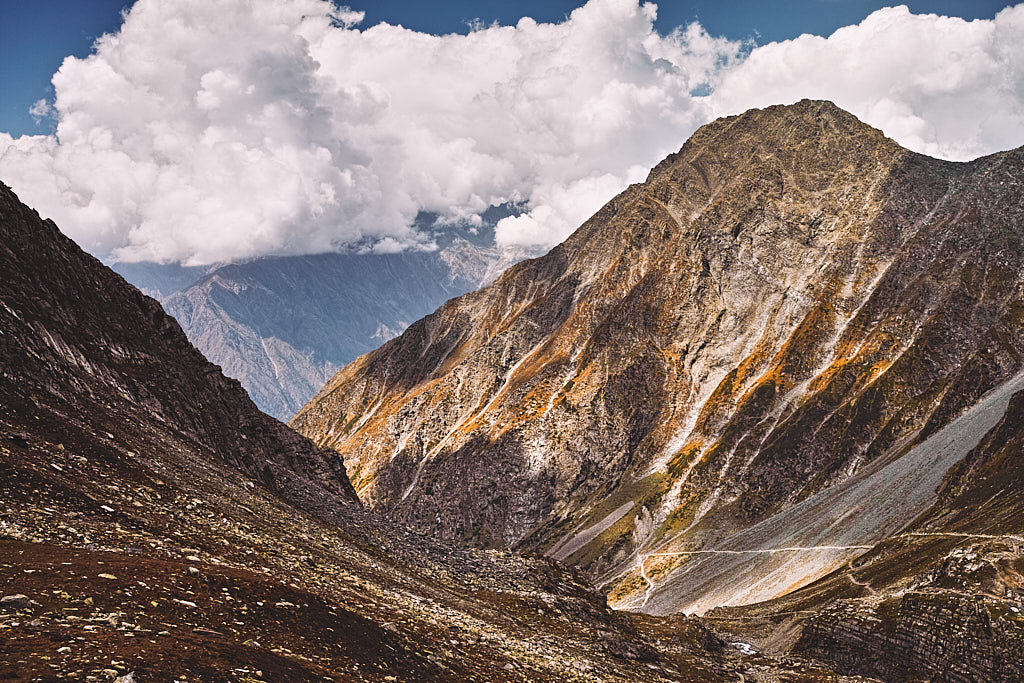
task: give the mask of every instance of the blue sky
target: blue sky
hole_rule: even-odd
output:
[[[36,100],[53,95],[49,80],[66,55],[87,56],[96,36],[119,29],[121,11],[131,4],[129,0],[0,0],[0,131],[16,135],[51,131],[48,123],[37,124],[27,111]],[[696,19],[713,35],[753,40],[758,44],[794,37],[803,33],[827,35],[839,27],[856,23],[879,7],[895,4],[868,0],[680,0],[660,2],[657,28],[664,33]],[[540,21],[558,21],[582,2],[561,0],[450,0],[446,2],[424,2],[420,0],[374,0],[370,2],[351,2],[351,8],[367,12],[363,26],[386,22],[430,33],[465,32],[470,19],[513,24],[522,16],[531,16]],[[931,12],[970,19],[989,18],[1008,3],[992,0],[911,0],[906,3],[914,13]]]

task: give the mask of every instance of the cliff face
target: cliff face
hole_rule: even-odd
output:
[[[353,483],[365,503],[445,539],[539,551],[589,570],[622,606],[667,612],[768,599],[820,577],[910,522],[935,502],[941,478],[914,475],[957,463],[1000,418],[1006,402],[988,401],[942,449],[927,440],[1020,372],[1024,347],[1022,295],[1024,152],[1017,150],[958,165],[913,154],[829,103],[808,102],[753,111],[705,126],[639,184],[620,194],[549,255],[517,265],[488,287],[448,303],[397,338],[341,370],[291,422],[302,433],[345,456]],[[812,548],[794,563],[737,567],[691,583],[685,573],[704,570],[683,551],[720,549],[743,552],[792,544]],[[886,501],[880,509],[817,507],[814,494],[829,491],[833,502],[857,499],[838,487],[864,486]],[[882,470],[910,453],[915,458],[899,466],[900,494],[886,495]]]

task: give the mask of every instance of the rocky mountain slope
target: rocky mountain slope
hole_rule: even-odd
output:
[[[833,677],[825,667],[797,662],[787,665],[730,648],[695,619],[658,620],[613,613],[579,576],[546,559],[453,548],[372,516],[359,506],[337,453],[325,451],[256,409],[240,386],[203,358],[160,306],[86,254],[0,184],[0,586],[0,678],[7,680],[528,680],[736,680],[737,673]]]
[[[1007,397],[1002,391],[983,403],[982,412],[1002,412],[1002,416],[971,451],[946,473],[938,501],[905,532],[885,540],[820,580],[777,599],[748,606],[717,609],[705,618],[715,627],[737,632],[771,653],[785,652],[822,658],[841,672],[879,677],[883,680],[971,680],[1016,681],[1024,677],[1024,524],[1020,491],[1024,489],[1024,470],[1019,459],[1024,445],[1024,390]]]
[[[287,420],[343,365],[401,333],[410,324],[450,298],[479,287],[498,257],[497,251],[459,238],[440,251],[390,254],[326,254],[298,257],[273,257],[219,267],[182,290],[161,298],[168,312],[178,320],[190,341],[229,376],[238,379],[256,404],[266,413]]]
[[[0,358],[4,358],[0,380],[5,418],[28,425],[49,415],[92,430],[86,417],[95,412],[113,413],[112,405],[125,405],[124,419],[165,425],[199,447],[214,453],[220,462],[282,494],[306,501],[305,490],[322,492],[334,502],[345,501],[358,505],[339,455],[315,447],[276,420],[257,410],[237,381],[226,378],[188,342],[175,321],[156,303],[79,249],[49,221],[42,222],[6,188],[0,188],[0,213],[3,217],[0,256]]]
[[[831,103],[805,101],[725,118],[704,127],[640,183],[620,194],[549,255],[514,266],[489,287],[450,302],[387,344],[342,369],[291,422],[302,434],[344,455],[353,484],[366,504],[446,540],[540,552],[584,569],[609,590],[614,605],[662,614],[745,604],[784,595],[844,567],[879,543],[896,537],[937,504],[958,510],[943,476],[949,468],[986,467],[964,459],[1006,414],[1024,368],[1024,148],[958,164],[911,153]]]

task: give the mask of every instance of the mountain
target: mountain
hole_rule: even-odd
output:
[[[318,444],[343,454],[359,498],[372,507],[444,540],[542,553],[585,570],[609,592],[613,605],[660,615],[743,605],[787,595],[835,572],[844,573],[876,548],[928,544],[911,568],[893,569],[891,588],[985,536],[949,537],[945,546],[908,534],[944,532],[943,520],[962,519],[962,533],[998,536],[989,540],[1016,556],[1007,534],[1020,533],[1020,468],[1000,444],[971,460],[981,441],[1009,416],[1024,389],[1024,148],[958,164],[911,153],[829,102],[803,101],[727,117],[701,128],[642,183],[629,187],[544,257],[511,267],[493,285],[450,302],[403,334],[342,369],[290,423]],[[969,517],[981,500],[1001,501],[985,514]],[[987,472],[989,498],[982,498],[976,473]]]
[[[162,301],[171,295],[188,287],[209,273],[215,270],[217,266],[183,266],[177,263],[163,264],[152,262],[115,262],[110,265],[111,269],[137,288],[143,293],[156,299]]]
[[[239,379],[255,403],[264,411],[283,420],[293,415],[341,366],[401,333],[408,325],[448,299],[478,287],[496,258],[496,250],[481,248],[460,238],[441,251],[388,254],[326,254],[298,257],[273,257],[220,267],[183,290],[162,298],[168,312],[178,320],[190,340],[229,376]]]
[[[696,619],[659,620],[612,612],[581,576],[543,558],[453,548],[368,513],[358,502],[337,453],[323,450],[256,408],[237,381],[227,378],[195,349],[161,306],[85,253],[0,184],[0,586],[0,678],[7,680],[163,680],[245,681],[320,680],[736,680],[738,670],[795,673],[794,666],[731,649]],[[801,664],[799,669],[831,676],[825,667]]]
[[[1019,378],[1005,390],[998,390],[953,424],[955,430],[986,412],[984,427],[988,430],[974,448],[945,474],[937,503],[902,533],[886,539],[852,561],[806,587],[764,603],[713,610],[711,619],[717,628],[746,633],[748,639],[773,651],[823,659],[841,672],[876,677],[882,680],[972,680],[1015,681],[1024,678],[1024,621],[1021,598],[1024,587],[1024,525],[1020,455],[1024,446],[1024,395]],[[961,437],[956,433],[945,435],[938,446],[959,450]],[[870,502],[861,514],[871,514]],[[978,429],[968,439],[976,441]]]
[[[480,227],[453,225],[439,230],[432,227],[438,216],[425,214],[416,220],[416,227],[438,244],[438,250],[380,254],[357,251],[299,256],[272,256],[227,265],[189,266],[148,262],[112,264],[112,269],[145,293],[158,299],[184,330],[189,340],[230,377],[238,379],[261,410],[282,420],[292,417],[342,366],[401,333],[410,324],[448,300],[494,280],[505,268],[535,253],[494,246],[494,225],[501,219],[516,213],[516,207],[505,205],[484,211]]]
[[[188,343],[176,322],[152,299],[144,295],[65,238],[51,221],[41,221],[4,186],[0,195],[2,217],[0,336],[0,355],[4,360],[0,383],[4,417],[27,428],[47,417],[67,422],[68,428],[95,431],[116,415],[126,423],[115,428],[117,432],[131,431],[130,423],[146,423],[177,431],[176,440],[185,440],[216,455],[216,459],[268,487],[310,505],[321,495],[358,505],[339,455],[316,448],[284,425],[257,410],[237,381],[226,378]],[[131,438],[121,443],[129,460]],[[78,454],[65,454],[73,463]]]

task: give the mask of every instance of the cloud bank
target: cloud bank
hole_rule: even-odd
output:
[[[830,99],[912,150],[941,158],[961,161],[1024,145],[1024,4],[1002,10],[993,20],[964,21],[958,18],[913,14],[904,6],[877,10],[858,25],[841,28],[828,38],[806,35],[789,41],[757,47],[737,68],[723,70],[717,78],[710,108],[716,115],[805,98]]]
[[[137,0],[117,34],[103,36],[88,59],[68,58],[54,77],[55,100],[36,105],[38,114],[57,117],[57,135],[13,138],[0,133],[0,177],[91,252],[107,258],[202,264],[273,254],[313,253],[349,247],[371,249],[430,248],[430,238],[410,228],[419,211],[436,212],[443,222],[474,221],[490,205],[521,203],[525,213],[499,222],[496,239],[505,247],[546,248],[560,241],[603,203],[680,145],[696,127],[717,116],[806,97],[829,98],[914,150],[958,160],[1024,144],[1024,5],[1002,11],[994,20],[968,22],[889,7],[827,38],[808,36],[754,48],[709,35],[696,24],[663,36],[654,29],[655,5],[634,0],[592,0],[559,23],[476,27],[466,35],[432,36],[385,24],[363,28],[361,13],[320,0]]]

